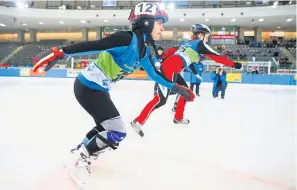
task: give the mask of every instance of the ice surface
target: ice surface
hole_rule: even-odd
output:
[[[111,95],[127,126],[128,136],[116,151],[105,152],[94,164],[96,171],[90,181],[90,189],[119,190],[239,190],[293,190],[296,182],[294,171],[296,157],[294,153],[294,136],[296,96],[296,86],[282,86],[229,84],[225,100],[211,98],[211,91],[212,85],[208,83],[201,83],[201,97],[197,97],[193,103],[187,103],[185,117],[192,122],[187,126],[173,124],[171,110],[175,96],[171,96],[166,105],[154,112],[148,120],[144,127],[145,136],[142,140],[129,126],[129,122],[137,116],[148,101],[153,97],[153,82],[145,81],[121,81],[112,88]],[[0,109],[1,119],[0,146],[1,150],[0,163],[0,190],[55,190],[76,189],[74,184],[68,177],[63,165],[67,161],[68,151],[80,141],[87,131],[94,126],[93,120],[77,103],[73,93],[73,79],[33,78],[0,78]]]

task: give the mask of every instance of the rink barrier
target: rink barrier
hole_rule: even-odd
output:
[[[253,74],[229,73],[227,75],[227,81],[230,83],[256,84],[260,84],[283,85],[296,85],[296,75],[277,75],[257,74],[253,75]],[[54,68],[47,72],[34,72],[29,68],[22,68],[11,67],[7,68],[0,68],[0,76],[15,77],[38,77],[61,78],[71,78],[76,77],[80,70],[72,69],[58,68]],[[124,78],[127,80],[151,80],[144,71],[137,71]],[[194,82],[198,80],[193,74],[188,72],[181,73],[187,82]],[[212,72],[206,72],[202,74],[203,82],[213,82],[211,79]]]

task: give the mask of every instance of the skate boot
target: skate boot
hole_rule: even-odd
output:
[[[90,141],[85,137],[79,145],[77,145],[77,147],[70,150],[71,153],[73,153],[77,150],[83,145],[81,144],[88,145],[86,144]]]
[[[130,124],[137,134],[138,133],[142,138],[144,135],[144,134],[142,130],[141,131],[142,126],[138,121],[134,120],[130,123]]]
[[[187,119],[183,119],[179,120],[175,119],[172,121],[176,124],[188,124],[191,122]]]
[[[84,144],[82,144],[79,146],[81,147],[76,150],[72,151],[72,152],[74,155],[75,159],[74,164],[75,168],[85,168],[89,174],[91,174],[91,170],[90,168],[91,162],[90,155]]]
[[[88,180],[92,173],[91,168],[91,162],[89,153],[84,144],[80,144],[78,148],[72,149],[70,162],[67,162],[64,167],[68,170],[69,177],[75,182],[78,187],[82,190],[86,189],[89,180]]]
[[[93,160],[97,160],[100,154],[101,154],[109,150],[113,150],[112,149],[110,146],[106,145],[107,146],[104,146],[101,150],[94,153],[90,155],[90,159]],[[118,147],[119,145],[119,143],[118,143],[111,144],[115,147]]]

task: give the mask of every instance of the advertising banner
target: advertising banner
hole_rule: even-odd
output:
[[[226,78],[227,82],[240,82],[238,83],[242,82],[242,74],[240,73],[227,73],[227,80]]]
[[[20,68],[20,76],[26,76],[24,77],[35,76],[45,76],[45,72],[42,70],[35,72],[32,71],[32,68]]]
[[[280,74],[296,74],[296,69],[277,69],[277,73]]]
[[[32,71],[32,69],[29,69],[29,72],[30,76],[40,76],[38,77],[43,76],[45,76],[45,71],[44,70],[40,70],[35,72]]]
[[[214,39],[223,39],[221,40],[226,39],[235,39],[235,35],[211,35],[211,38]]]
[[[30,68],[20,68],[20,76],[26,76],[26,77],[30,76]]]
[[[125,78],[134,79],[148,79],[148,76],[146,72],[144,71],[136,71],[126,76]]]

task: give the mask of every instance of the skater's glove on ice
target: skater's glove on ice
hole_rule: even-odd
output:
[[[172,91],[173,91],[179,94],[184,97],[186,101],[193,101],[195,99],[195,95],[192,90],[183,86],[176,84],[175,84],[172,89]]]
[[[241,69],[242,65],[242,64],[238,62],[234,62],[234,68],[239,69]]]
[[[64,54],[63,50],[59,47],[54,47],[52,48],[47,50],[43,52],[41,52],[34,57],[32,61],[33,65],[34,65],[33,70],[35,72],[41,67],[46,64],[47,64],[45,71],[47,71],[51,69],[57,62],[60,59],[64,58]]]

